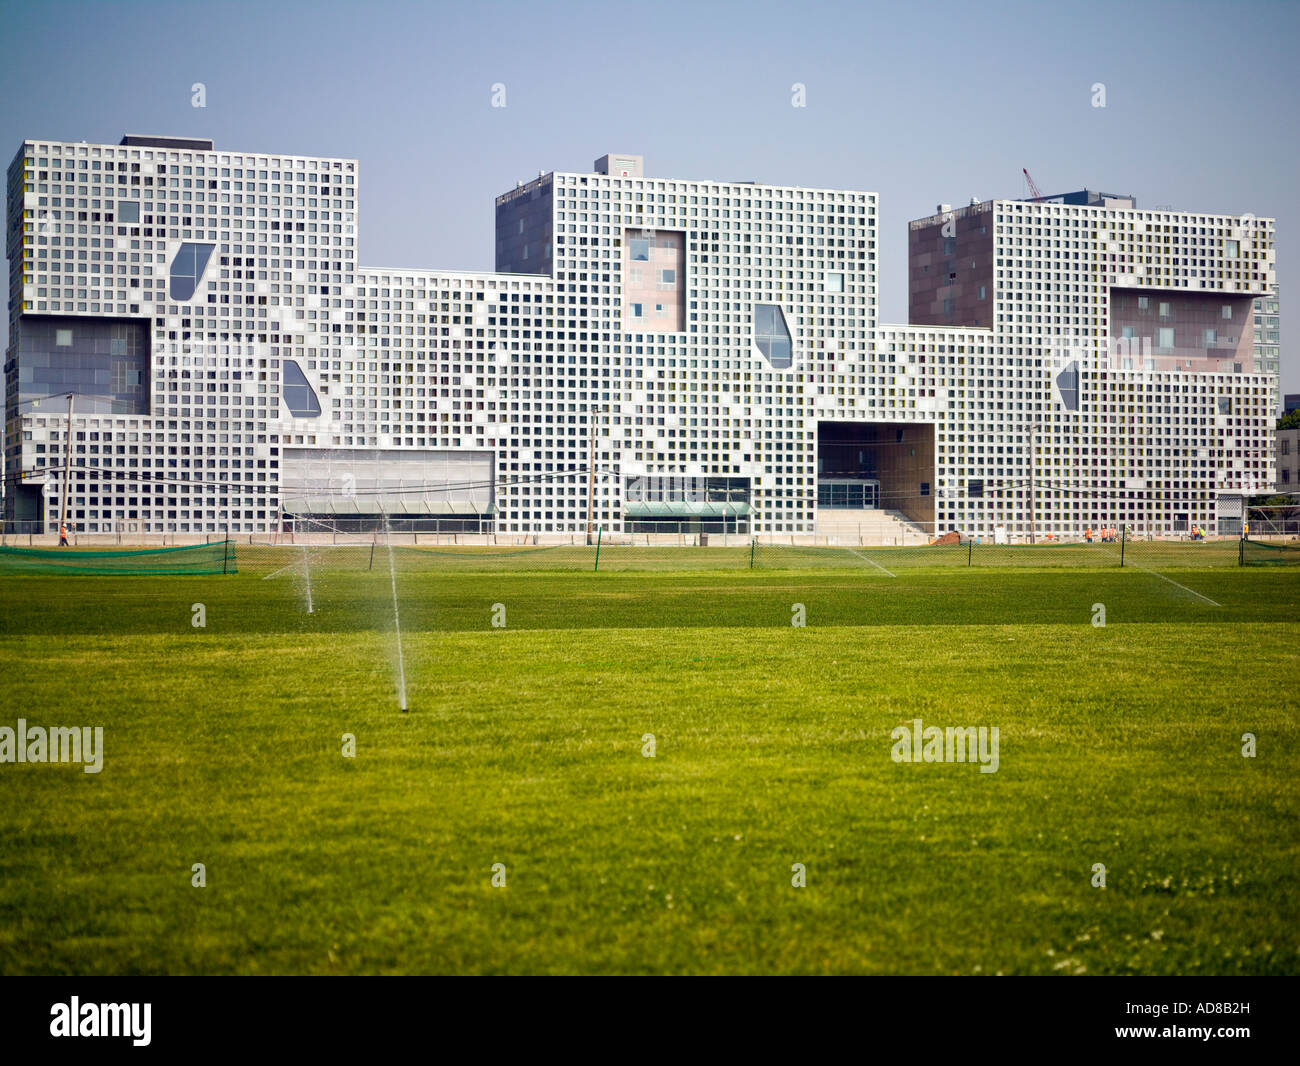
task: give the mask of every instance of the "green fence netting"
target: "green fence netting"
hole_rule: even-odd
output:
[[[234,544],[228,540],[201,545],[131,550],[103,551],[66,548],[48,550],[8,547],[0,547],[0,575],[26,574],[113,575],[117,576],[184,574],[198,575],[236,573]]]
[[[1300,541],[1263,541],[1246,539],[1241,542],[1241,565],[1291,565],[1300,564]]]

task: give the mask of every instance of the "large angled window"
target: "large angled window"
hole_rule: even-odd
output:
[[[187,301],[191,299],[216,245],[208,243],[187,243],[182,244],[171,264],[169,284],[170,298],[177,301]]]
[[[1062,406],[1068,411],[1077,411],[1079,407],[1078,395],[1079,389],[1079,367],[1077,361],[1070,361],[1056,377],[1056,386]]]
[[[790,367],[792,362],[792,351],[791,340],[782,311],[777,305],[755,304],[753,313],[754,329],[754,341],[761,352],[774,369],[785,369]]]
[[[283,360],[282,365],[283,372],[282,393],[285,404],[292,416],[302,418],[318,417],[322,412],[315,394],[298,364],[290,360]]]

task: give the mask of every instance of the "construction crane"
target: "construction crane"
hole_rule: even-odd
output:
[[[1042,200],[1043,196],[1025,168],[1021,168],[1032,195],[1031,202],[1038,202]]]

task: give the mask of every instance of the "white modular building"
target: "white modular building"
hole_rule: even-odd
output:
[[[1238,527],[1243,497],[1272,487],[1277,374],[1257,372],[1252,308],[1276,284],[1272,219],[1140,209],[1133,198],[1085,191],[1031,201],[986,199],[909,224],[909,325],[877,323],[877,197],[872,192],[646,176],[640,156],[606,154],[589,173],[548,172],[496,198],[496,273],[358,266],[359,170],[356,160],[220,151],[206,140],[129,136],[116,146],[28,140],[9,167],[6,243],[10,266],[10,338],[5,360],[5,521],[8,531],[55,531],[62,518],[81,533],[267,534],[306,521],[364,530],[398,518],[408,528],[523,535],[711,531],[781,536],[844,532],[880,520],[914,532],[1020,537],[1074,536],[1090,525],[1121,524],[1154,535]]]

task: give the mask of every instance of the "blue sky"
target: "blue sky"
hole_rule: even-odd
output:
[[[27,137],[116,143],[124,132],[211,137],[219,148],[359,158],[362,265],[493,269],[493,196],[542,170],[586,170],[605,151],[641,153],[652,176],[746,180],[871,190],[880,194],[879,290],[882,321],[906,321],[906,223],[944,203],[1024,195],[1023,166],[1046,194],[1084,187],[1137,195],[1141,206],[1273,216],[1277,219],[1284,391],[1300,391],[1300,286],[1290,289],[1300,113],[1300,4],[1281,2],[973,3],[757,2],[459,2],[71,3],[0,0],[7,47],[0,69],[0,154],[8,161]],[[193,83],[206,85],[206,108],[191,107]],[[493,83],[504,83],[507,107],[491,107]],[[790,106],[795,82],[806,85],[806,108]],[[1093,84],[1106,86],[1106,108],[1092,107]]]

